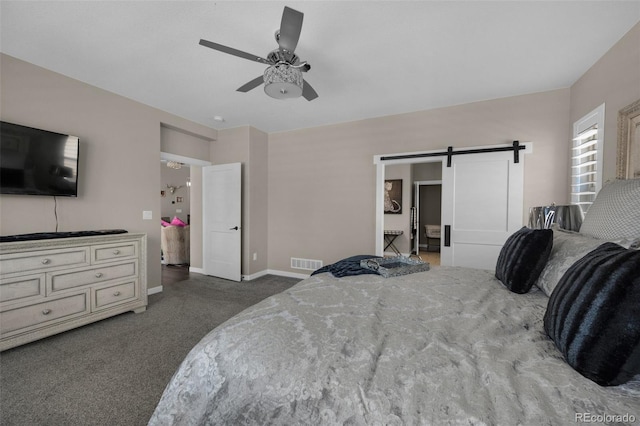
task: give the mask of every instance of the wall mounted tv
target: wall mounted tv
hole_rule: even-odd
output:
[[[79,146],[79,137],[71,136],[0,121],[0,194],[16,194],[62,196],[77,197]]]

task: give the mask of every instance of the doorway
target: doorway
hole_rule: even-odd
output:
[[[413,252],[422,259],[434,265],[440,265],[441,227],[442,229],[441,212],[442,180],[434,180],[432,181],[415,181],[414,201],[414,205],[416,209],[416,222]]]
[[[183,183],[171,183],[171,185],[184,185],[184,187],[178,190],[174,190],[173,198],[168,198],[168,202],[175,201],[174,210],[183,210],[182,215],[186,216],[185,220],[189,227],[189,260],[188,271],[202,273],[202,167],[211,165],[211,162],[189,157],[182,156],[165,152],[161,152],[161,167],[167,168],[166,163],[170,161],[181,163],[181,168],[188,168],[189,172],[189,186],[187,186],[187,180]],[[183,193],[182,203],[178,203],[175,198],[181,194],[188,187],[189,197],[189,212],[187,217],[185,212],[186,208],[175,207],[181,205],[186,207],[186,200]],[[160,191],[165,191],[165,197],[170,197],[170,189],[166,185],[161,183]],[[157,231],[161,234],[161,226]],[[169,218],[173,219],[173,215]]]
[[[532,151],[530,143],[522,144],[515,140],[511,145],[480,146],[456,150],[450,147],[445,151],[435,151],[373,156],[376,167],[376,223],[375,234],[376,255],[382,255],[385,231],[384,214],[384,188],[387,167],[391,166],[432,162],[439,162],[442,173],[442,228],[441,265],[468,267],[480,269],[492,269],[502,246],[508,237],[523,225],[524,157],[520,152],[526,154]]]
[[[190,262],[191,181],[190,165],[182,162],[161,160],[160,171],[161,180],[160,191],[161,208],[160,212],[161,220],[161,262],[163,266],[163,272],[170,268],[180,268],[188,270]]]

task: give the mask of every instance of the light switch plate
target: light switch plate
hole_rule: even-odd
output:
[[[152,220],[153,218],[152,211],[143,211],[143,220]]]

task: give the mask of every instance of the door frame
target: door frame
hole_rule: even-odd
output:
[[[385,165],[412,164],[438,162],[442,162],[442,168],[446,167],[447,156],[427,156],[441,153],[443,149],[434,150],[374,155],[373,162],[376,167],[376,197],[375,212],[376,216],[375,223],[375,255],[380,256],[384,256],[384,197]],[[464,147],[464,150],[480,150],[496,148],[504,148],[511,147],[513,144],[498,144],[492,145]],[[533,152],[533,143],[526,141],[519,144],[526,147],[519,153],[523,154],[528,154]],[[383,158],[386,157],[394,157],[396,156],[405,158]],[[467,155],[482,155],[473,153]],[[419,157],[422,155],[428,155],[424,157]]]
[[[213,164],[209,161],[203,160],[160,151],[160,161],[177,161],[188,165],[201,167],[211,165]],[[199,202],[202,203],[202,195],[201,191],[191,191],[190,196],[191,204]],[[202,268],[193,267],[190,264],[189,269],[190,272],[202,273]],[[193,182],[193,177],[190,173],[192,186],[198,187],[202,187],[202,182]],[[203,213],[198,209],[192,210],[192,224],[193,222],[193,212],[200,215]],[[190,246],[198,242],[198,239],[190,238]],[[191,253],[201,252],[201,250],[190,250]],[[197,229],[192,228],[191,233],[197,232]],[[157,237],[160,241],[160,229]],[[202,263],[202,259],[200,259],[200,264]]]

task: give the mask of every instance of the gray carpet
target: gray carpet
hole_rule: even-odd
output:
[[[147,311],[141,314],[127,313],[0,353],[0,425],[146,425],[166,385],[188,351],[209,331],[237,313],[267,297],[285,290],[300,281],[292,278],[267,276],[248,282],[237,283],[191,273],[188,280],[171,284],[164,284],[164,292],[150,296]]]

